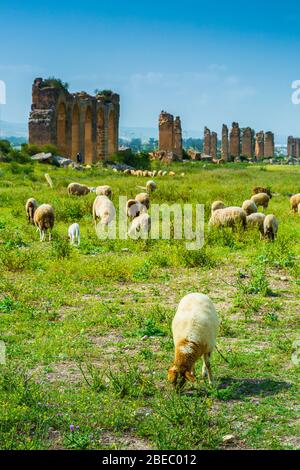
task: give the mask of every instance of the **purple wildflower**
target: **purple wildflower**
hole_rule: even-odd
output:
[[[70,427],[70,431],[73,432],[75,428],[73,424],[71,424]]]

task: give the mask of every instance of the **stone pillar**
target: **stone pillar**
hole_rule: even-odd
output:
[[[228,129],[227,125],[223,124],[222,129],[222,139],[221,154],[222,158],[226,161],[228,161],[230,160],[229,155],[229,148],[228,133]]]
[[[240,157],[240,129],[238,123],[234,122],[232,124],[232,128],[230,132],[229,152],[230,154],[231,159],[235,159]]]
[[[298,138],[296,138],[295,141],[295,157],[299,159],[300,157],[300,139]]]
[[[253,155],[253,133],[251,128],[250,127],[246,127],[243,131],[242,138],[242,156],[249,158],[247,159],[252,159]]]
[[[265,133],[264,142],[264,156],[267,157],[265,158],[274,157],[275,150],[274,139],[274,135],[271,131]]]
[[[211,134],[210,129],[209,129],[206,127],[204,127],[204,134],[203,149],[203,153],[206,155],[210,155],[211,147]]]
[[[211,155],[213,159],[216,159],[217,157],[217,134],[216,132],[212,132],[211,135],[211,140],[210,151],[209,155]]]
[[[173,151],[174,145],[174,116],[164,111],[162,111],[159,116],[159,151],[163,151],[168,152]]]
[[[256,159],[262,159],[264,156],[264,133],[265,132],[261,131],[257,133],[256,133],[255,152]]]
[[[294,156],[293,145],[294,147],[294,140],[293,136],[288,136],[287,143],[287,156]]]
[[[182,136],[181,121],[179,116],[176,116],[176,117],[174,121],[174,127],[173,131],[174,135],[174,152],[179,159],[182,159],[182,154],[183,156],[182,149]]]

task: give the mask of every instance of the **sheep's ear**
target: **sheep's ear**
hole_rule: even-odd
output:
[[[193,382],[197,379],[196,378],[194,374],[192,372],[186,371],[184,375],[187,380]]]

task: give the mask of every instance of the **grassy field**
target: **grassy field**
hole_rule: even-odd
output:
[[[199,251],[188,251],[183,241],[150,240],[100,240],[96,237],[91,216],[93,193],[81,198],[68,196],[66,189],[70,182],[79,181],[92,186],[109,183],[113,188],[116,205],[119,194],[133,198],[147,179],[114,173],[101,167],[80,172],[37,165],[11,163],[0,166],[0,338],[6,344],[6,364],[0,365],[0,449],[300,449],[299,408],[299,369],[291,360],[294,340],[299,339],[300,282],[300,216],[290,214],[288,193],[300,192],[300,168],[288,166],[229,165],[221,167],[191,163],[173,166],[176,173],[185,172],[185,177],[154,178],[159,188],[152,196],[152,202],[205,203],[205,246]],[[167,371],[173,359],[173,346],[170,326],[179,300],[189,292],[206,292],[214,302],[221,321],[218,345],[221,355],[214,351],[212,363],[215,382],[212,387],[200,379],[201,363],[197,367],[198,382],[188,385],[181,394],[176,394],[166,379]],[[277,240],[273,243],[261,241],[256,231],[206,230],[211,202],[220,198],[227,205],[239,205],[250,196],[252,187],[257,185],[270,186],[275,194],[265,212],[275,214],[280,224]],[[52,243],[40,243],[37,230],[26,222],[24,205],[28,197],[35,197],[39,203],[52,203],[57,214]],[[80,223],[82,239],[80,248],[70,247],[66,237],[68,224],[76,221]],[[48,187],[44,177],[47,171],[54,181],[54,190]],[[233,435],[228,441],[223,436]]]

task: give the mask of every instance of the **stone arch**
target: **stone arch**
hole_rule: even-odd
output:
[[[57,109],[57,146],[59,153],[61,153],[64,157],[66,154],[66,107],[64,102],[60,102]]]
[[[105,121],[104,112],[103,108],[99,107],[97,114],[97,160],[104,160],[105,158]]]
[[[84,133],[84,162],[87,164],[92,164],[93,162],[93,156],[92,125],[92,111],[89,105],[86,110],[85,116]]]
[[[79,108],[77,104],[75,104],[73,108],[72,114],[71,135],[71,159],[75,159],[77,154],[80,150],[80,117]]]
[[[115,112],[111,109],[109,113],[108,126],[108,154],[109,156],[116,152],[117,151],[116,140],[116,135],[115,116]]]

